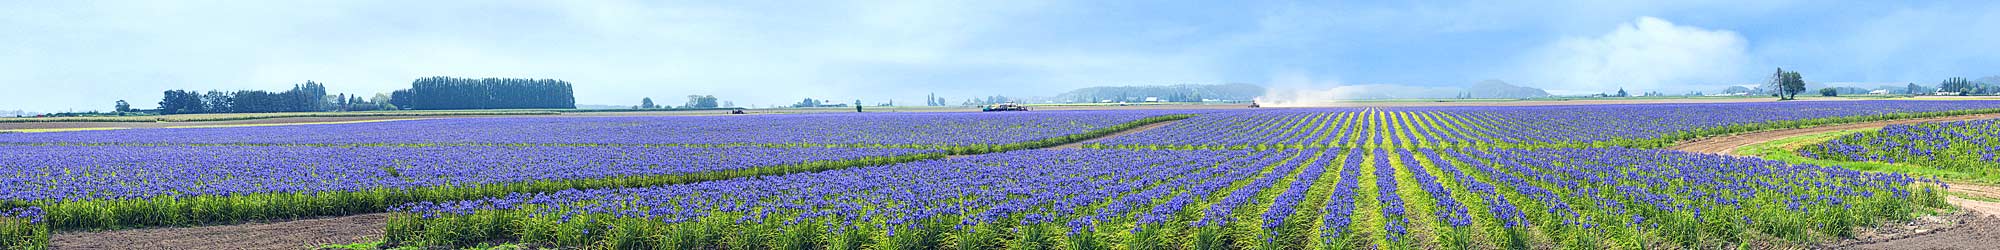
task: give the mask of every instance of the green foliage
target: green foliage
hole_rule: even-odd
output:
[[[716,108],[720,107],[718,100],[714,95],[687,95],[688,101],[680,108],[691,108],[695,109],[706,108]]]
[[[1977,120],[1969,121],[1892,125],[1887,128],[1851,131],[1843,133],[1817,135],[1811,143],[1783,153],[1780,157],[1793,157],[1875,170],[1884,170],[1991,183],[2000,179],[2000,158],[2000,136],[1993,135],[1993,131],[2000,130],[2000,120]]]
[[[29,223],[26,219],[4,217],[0,217],[0,249],[24,249],[33,250],[48,249],[50,230],[46,223]]]
[[[1257,189],[1253,201],[1236,208],[1232,223],[1189,226],[1202,210],[1221,201],[1214,195],[1183,208],[1185,212],[1159,224],[1136,225],[1129,214],[1098,221],[1095,230],[1068,231],[1058,222],[1022,224],[1019,216],[976,225],[960,225],[960,215],[947,214],[894,226],[879,218],[851,222],[831,216],[798,218],[800,211],[768,210],[737,212],[715,211],[692,221],[672,223],[655,218],[623,217],[597,213],[558,217],[567,211],[534,205],[505,210],[484,210],[462,215],[442,214],[427,218],[414,214],[392,215],[385,246],[420,247],[463,247],[492,242],[512,242],[558,248],[627,249],[1281,249],[1336,249],[1359,248],[1408,249],[1480,249],[1561,246],[1566,249],[1709,249],[1740,246],[1755,240],[1775,240],[1757,244],[1800,244],[1847,236],[1849,229],[1890,220],[1906,220],[1931,209],[1945,207],[1941,193],[1922,183],[1900,189],[1911,190],[1911,196],[1891,197],[1884,187],[1864,188],[1884,195],[1851,199],[1842,204],[1808,202],[1801,210],[1788,209],[1786,195],[1738,196],[1732,193],[1714,193],[1720,197],[1741,197],[1736,204],[1689,202],[1665,208],[1612,191],[1622,186],[1667,193],[1676,190],[1711,191],[1696,183],[1675,183],[1656,186],[1633,183],[1587,181],[1555,174],[1577,187],[1543,187],[1555,192],[1556,200],[1533,199],[1513,186],[1498,186],[1498,195],[1526,212],[1525,226],[1502,228],[1487,211],[1490,205],[1480,199],[1464,199],[1477,220],[1471,227],[1446,227],[1432,215],[1441,206],[1415,198],[1406,203],[1412,234],[1394,242],[1383,238],[1382,226],[1381,205],[1362,202],[1353,214],[1317,214],[1324,201],[1306,201],[1296,216],[1274,230],[1258,226],[1273,197],[1291,185],[1283,183]],[[1555,166],[1527,166],[1496,159],[1470,161],[1445,160],[1470,174],[1470,179],[1455,178],[1438,170],[1430,172],[1459,197],[1478,197],[1463,182],[1493,182],[1499,178],[1519,178],[1550,171]],[[1431,161],[1403,162],[1391,162],[1398,188],[1405,197],[1426,197],[1409,174],[1411,164],[1436,165]],[[1320,216],[1355,216],[1351,233],[1327,238],[1319,231]],[[1792,176],[1762,176],[1768,181],[1841,181],[1840,177],[1807,174]],[[1613,166],[1612,172],[1671,178],[1670,171],[1643,171],[1650,166]],[[1786,186],[1792,194],[1812,196],[1851,191],[1807,186]],[[1284,175],[1282,182],[1295,181],[1302,170],[1280,171],[1280,166],[1267,166],[1259,175]],[[1310,185],[1312,196],[1323,196],[1337,178],[1328,177]],[[1336,161],[1336,157],[1304,154],[1295,157],[1315,157],[1287,163],[1305,165],[1320,161]],[[1375,185],[1363,185],[1357,201],[1374,201]],[[1071,218],[1096,214],[1096,206],[1065,215]],[[1252,176],[1216,194],[1244,188]],[[1359,182],[1373,183],[1373,175],[1361,175]],[[626,205],[625,209],[645,209],[644,205]],[[1634,215],[1644,219],[1640,224],[1631,224]],[[1490,166],[1491,172],[1473,169]]]
[[[133,199],[76,201],[0,201],[0,208],[39,206],[46,210],[49,225],[58,230],[114,229],[165,226],[186,226],[236,223],[248,221],[346,215],[380,212],[392,206],[413,202],[461,200],[503,196],[513,193],[536,193],[575,189],[613,188],[654,186],[746,177],[820,171],[862,166],[882,165],[946,157],[946,153],[934,153],[805,163],[677,175],[645,176],[629,176],[595,179],[549,180],[529,182],[395,189],[387,188],[348,192],[243,194],[230,196],[160,197]],[[953,154],[975,154],[1048,147],[1094,138],[1149,124],[1187,118],[1193,115],[1169,115],[1152,117],[1082,133],[1037,141],[1000,145],[947,146],[903,145],[842,145],[838,146],[938,148]],[[439,146],[430,144],[384,144],[364,146]],[[788,144],[775,146],[808,147],[829,147],[834,145]],[[564,146],[595,146],[590,143]],[[689,146],[729,146],[725,145],[684,145]]]
[[[367,250],[382,249],[383,241],[372,241],[370,242],[364,242],[344,244],[332,244],[320,246],[317,249],[335,249],[358,250]]]
[[[1948,92],[1955,92],[1961,96],[1968,95],[1975,92],[1979,92],[1978,86],[1969,81],[1965,78],[1961,77],[1953,77],[1942,81],[1939,85],[1939,91]]]
[[[475,109],[521,109],[544,108],[567,109],[575,108],[575,102],[571,83],[562,80],[546,79],[485,78],[481,79],[461,78],[439,76],[418,79],[412,82],[412,88],[393,92],[390,101],[396,106],[403,108],[425,110]]]
[[[1779,67],[1776,72],[1770,78],[1767,82],[1766,86],[1778,91],[1777,95],[1783,100],[1787,100],[1794,99],[1796,95],[1806,90],[1804,82],[1801,75],[1795,71],[1786,71]]]
[[[1835,124],[1855,123],[1876,121],[1971,115],[1978,114],[2000,113],[2000,108],[1980,109],[1906,113],[1896,113],[1862,116],[1832,117],[1798,120],[1791,120],[1749,124],[1741,124],[1677,132],[1663,135],[1659,137],[1647,139],[1622,139],[1596,143],[1596,145],[1552,144],[1547,146],[1557,147],[1618,146],[1640,148],[1663,148],[1671,146],[1681,141],[1691,140],[1700,138],[1762,131],[1803,128]]]
[[[325,85],[308,80],[305,84],[296,85],[290,90],[277,93],[258,90],[249,90],[228,92],[213,90],[203,94],[199,92],[186,90],[168,90],[163,93],[163,98],[159,105],[159,113],[166,114],[225,113],[309,112],[327,110],[331,106],[327,99]]]
[[[746,177],[820,171],[861,166],[880,165],[941,158],[946,155],[933,153],[806,163],[676,175],[630,176],[594,179],[546,180],[532,182],[430,187],[405,189],[385,188],[347,192],[242,194],[229,196],[159,197],[143,199],[93,200],[85,201],[18,201],[0,202],[0,208],[31,206],[41,206],[47,214],[47,223],[59,230],[92,230],[168,226],[187,226],[237,223],[251,221],[360,214],[381,212],[393,206],[412,202],[462,200],[503,196],[513,193],[536,193],[575,189],[613,188],[654,186]]]

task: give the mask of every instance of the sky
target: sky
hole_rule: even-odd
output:
[[[1760,82],[1777,67],[1800,71],[1808,81],[1868,86],[1935,83],[1947,77],[2000,76],[2000,2],[1992,1],[1448,1],[1337,2],[1231,1],[592,1],[118,1],[100,1],[0,1],[0,110],[61,111],[109,110],[115,100],[129,100],[137,108],[152,108],[166,89],[281,90],[308,80],[325,83],[330,92],[371,95],[409,87],[411,80],[428,76],[550,78],[574,82],[578,104],[636,105],[645,96],[664,104],[679,104],[690,94],[709,94],[745,107],[788,104],[804,98],[914,104],[931,92],[955,101],[985,95],[1046,96],[1087,86],[1237,83],[1314,88],[1385,84],[1426,87],[1459,86],[1493,78],[1565,95],[1616,91],[1708,91]]]

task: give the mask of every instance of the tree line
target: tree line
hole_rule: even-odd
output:
[[[166,90],[158,112],[165,114],[224,113],[293,112],[325,111],[331,106],[324,85],[316,82],[308,81],[303,84],[295,85],[292,89],[281,92],[273,92],[258,90],[230,91],[211,90],[205,93],[188,90]],[[120,105],[125,109],[129,109],[129,105]]]
[[[370,98],[347,94],[328,95],[324,84],[311,81],[296,85],[292,89],[279,92],[256,90],[229,91],[211,90],[204,92],[189,90],[165,90],[157,114],[239,113],[345,111],[413,109],[437,110],[442,109],[486,109],[575,108],[572,85],[565,81],[550,79],[524,79],[490,78],[478,79],[443,77],[430,77],[415,80],[410,89],[397,90],[388,94],[377,94]],[[114,107],[120,112],[148,112],[131,109],[129,104],[120,99]],[[712,105],[714,99],[711,95],[703,105]]]
[[[389,99],[393,105],[406,109],[431,110],[454,109],[518,109],[551,108],[567,109],[575,108],[575,101],[571,84],[565,81],[548,79],[485,78],[481,79],[457,78],[441,76],[417,79],[412,84],[412,88],[392,92]]]

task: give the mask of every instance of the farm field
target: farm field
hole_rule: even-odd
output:
[[[1417,107],[1044,111],[1005,113],[899,113],[672,116],[448,118],[364,123],[245,127],[137,129],[0,134],[0,240],[0,246],[37,247],[63,232],[211,225],[389,212],[380,245],[403,247],[465,247],[494,243],[581,248],[778,248],[782,249],[995,248],[1155,249],[1208,248],[1328,249],[1373,248],[1710,248],[1806,246],[1851,237],[1855,230],[1949,212],[1943,178],[1658,149],[1682,140],[1746,132],[1881,120],[2000,113],[2000,101],[1867,100],[1828,102],[1578,105],[1498,107]]]
[[[1854,133],[1804,147],[1796,151],[1800,156],[1817,159],[1895,164],[1899,163],[1932,168],[1941,171],[1964,174],[1973,179],[1989,179],[2000,175],[2000,170],[1993,166],[2000,166],[2000,119],[1936,122],[1902,125],[1890,125],[1878,130]]]

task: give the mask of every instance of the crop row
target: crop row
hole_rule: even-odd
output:
[[[645,147],[423,147],[147,146],[87,147],[75,146],[0,146],[0,200],[39,200],[76,201],[211,196],[258,193],[299,193],[308,194],[388,188],[393,189],[606,178],[622,176],[681,175],[827,161],[940,153],[936,151],[911,149],[724,147],[716,148]]]
[[[709,148],[645,147],[334,147],[258,146],[0,146],[0,208],[33,206],[45,209],[47,221],[57,229],[91,229],[165,225],[194,225],[266,219],[379,212],[392,205],[416,201],[478,198],[512,193],[598,187],[632,187],[881,164],[942,157],[941,151],[910,149],[724,147]]]
[[[964,154],[1038,148],[1088,139],[1147,124],[1182,119],[1188,115],[1163,115],[1143,118],[1081,132],[1007,144],[947,147],[940,151],[921,147],[849,147],[802,144],[766,146],[718,145],[679,146],[561,145],[393,145],[110,144],[74,145],[60,144],[0,145],[0,205],[0,209],[36,207],[47,214],[34,227],[67,230],[218,224],[248,221],[381,212],[392,205],[422,201],[460,200],[572,189],[638,187],[880,165]]]
[[[1995,176],[2000,173],[2000,156],[2000,119],[1984,120],[1922,123],[1909,125],[1889,125],[1880,130],[1863,132],[1847,135],[1799,149],[1798,154],[1811,158],[1845,161],[1864,161],[1890,163],[1904,163],[1979,176]]]
[[[1626,148],[1552,149],[1444,149],[1379,147],[1300,150],[1159,150],[1125,149],[1030,150],[828,171],[639,188],[570,190],[464,201],[411,203],[396,208],[387,232],[390,245],[446,246],[505,240],[552,247],[788,249],[931,248],[1072,248],[1076,249],[1245,248],[1281,249],[1446,247],[1491,248],[1532,245],[1634,248],[1719,248],[1761,239],[1803,242],[1847,234],[1849,228],[1887,219],[1907,219],[1917,211],[1944,206],[1933,182],[1905,176],[1725,156]]]
[[[2000,102],[1988,101],[1831,101],[1821,102],[1607,105],[1568,106],[1290,109],[1252,110],[1208,113],[1163,128],[1107,140],[1092,146],[1099,148],[1208,148],[1212,149],[1366,147],[1395,144],[1418,147],[1511,146],[1618,146],[1651,147],[1690,138],[1756,130],[1869,120],[2000,112]]]
[[[495,145],[588,144],[593,145],[874,145],[959,146],[1016,144],[1078,134],[1153,117],[1180,113],[1172,111],[1055,111],[1028,113],[860,113],[729,116],[613,117],[536,117],[435,119],[343,124],[216,128],[140,129],[44,133],[0,134],[0,143],[31,144],[197,144],[268,145]]]

